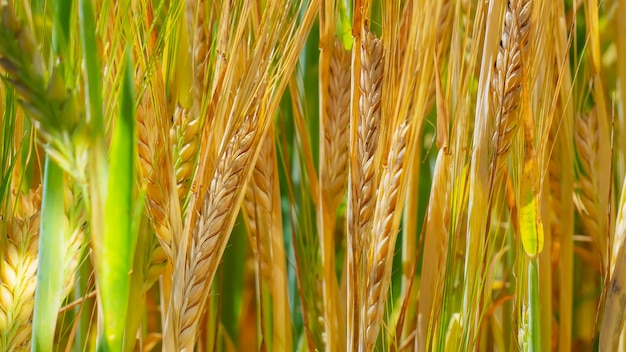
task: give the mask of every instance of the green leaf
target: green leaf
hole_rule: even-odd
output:
[[[63,170],[46,155],[44,174],[40,231],[38,265],[32,334],[32,351],[53,351],[57,315],[62,303],[64,277],[58,273],[63,273],[67,249],[66,236],[66,218],[64,214],[63,186]]]
[[[529,326],[529,339],[525,350],[532,352],[541,350],[541,337],[540,322],[541,318],[539,290],[539,280],[537,260],[536,258],[530,258],[528,265],[528,284],[529,306],[528,324]]]
[[[101,85],[101,76],[98,59],[98,52],[96,44],[96,31],[93,10],[91,0],[79,0],[79,17],[83,54],[84,58],[86,87],[85,88],[85,95],[87,110],[87,120],[92,126],[92,132],[97,134],[104,133],[102,128],[103,124]]]
[[[133,69],[130,56],[130,49],[127,49],[127,55],[126,64],[120,99],[120,113],[116,122],[111,145],[108,190],[105,206],[100,262],[95,266],[98,271],[99,290],[101,295],[102,309],[104,319],[103,330],[106,346],[103,350],[122,351],[123,335],[127,316],[131,279],[130,274],[132,270],[134,253],[137,237],[134,227],[133,187],[135,178],[135,151]]]
[[[542,225],[540,203],[538,199],[537,172],[538,168],[535,157],[524,162],[522,185],[520,201],[521,199],[520,224],[520,229],[522,242],[525,252],[531,257],[535,257],[542,251],[544,242],[543,223]]]
[[[60,56],[65,59],[69,59],[68,54],[68,44],[71,16],[69,16],[72,10],[73,0],[66,0],[64,1],[58,1],[54,2],[52,7],[53,13],[53,47],[55,54]]]

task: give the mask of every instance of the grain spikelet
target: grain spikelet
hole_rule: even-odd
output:
[[[173,139],[172,143],[174,146],[175,170],[178,196],[183,210],[185,209],[185,201],[189,193],[192,179],[197,165],[197,161],[200,143],[201,120],[197,111],[193,113],[180,106],[176,108],[174,119],[175,125],[172,129],[171,134]]]
[[[0,262],[0,349],[8,351],[29,351],[32,325],[32,319],[36,279],[39,231],[39,212],[41,201],[41,187],[27,196],[20,196],[20,208],[17,215],[7,220],[6,224],[7,235]]]
[[[503,165],[507,162],[507,157],[514,137],[519,129],[519,123],[517,115],[517,109],[521,96],[524,73],[522,57],[528,44],[532,0],[508,0],[505,15],[504,26],[496,60],[491,85],[492,110],[495,116],[496,129],[492,138],[492,142],[494,146],[494,157],[497,161],[495,164],[496,170],[501,170]]]

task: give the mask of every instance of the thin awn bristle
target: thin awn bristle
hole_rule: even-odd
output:
[[[524,73],[523,67],[529,67],[522,60],[522,56],[527,48],[529,39],[529,29],[532,0],[508,0],[506,9],[504,25],[493,73],[493,78],[491,82],[492,102],[493,112],[495,116],[496,129],[492,138],[496,162],[496,170],[500,170],[506,164],[512,142],[519,129],[519,123],[517,115],[517,109],[521,96]]]
[[[18,215],[6,222],[7,228],[7,235],[0,262],[0,345],[6,351],[29,351],[32,326],[32,320],[38,256],[38,243],[40,223],[39,218],[39,212],[41,201],[41,188],[27,196],[20,197],[21,208]]]

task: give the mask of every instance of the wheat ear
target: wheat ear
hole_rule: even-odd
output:
[[[270,231],[272,227],[272,222],[271,215],[273,211],[273,185],[275,181],[275,176],[273,172],[274,143],[272,131],[268,131],[268,135],[265,138],[251,178],[247,186],[243,204],[247,221],[249,232],[251,236],[250,240],[252,249],[256,257],[259,258],[258,268],[266,284],[271,287],[272,281],[272,267],[273,263],[272,254],[270,250]]]
[[[248,115],[226,145],[223,155],[219,161],[203,202],[200,215],[193,229],[187,254],[187,258],[178,260],[185,260],[184,269],[180,271],[174,281],[172,292],[173,303],[170,310],[165,339],[168,350],[176,351],[183,350],[192,351],[195,343],[198,321],[202,313],[211,282],[219,263],[219,252],[226,235],[224,231],[231,215],[235,210],[236,202],[240,189],[246,178],[246,171],[254,153],[253,147],[257,133],[258,121],[255,115]]]
[[[173,244],[182,231],[182,222],[178,205],[178,197],[174,187],[173,174],[170,152],[165,133],[166,129],[165,122],[159,116],[163,110],[155,111],[150,87],[144,92],[136,113],[138,134],[139,173],[146,182],[146,189],[147,199],[146,206],[155,234],[168,258],[173,261],[175,254]]]
[[[41,188],[27,196],[20,196],[20,208],[17,215],[7,221],[7,235],[0,262],[0,347],[7,351],[29,351],[32,323],[38,254],[39,220],[39,212],[41,201]]]
[[[355,212],[350,220],[353,229],[352,234],[361,240],[360,249],[367,245],[361,241],[366,240],[371,230],[375,205],[375,191],[377,184],[375,157],[378,145],[379,127],[381,112],[380,108],[381,102],[383,67],[382,60],[383,48],[381,42],[372,34],[367,31],[361,50],[361,69],[359,107],[359,117],[357,129],[357,137],[356,150],[352,151],[356,164],[353,170],[352,183],[354,194],[352,198]]]
[[[362,321],[360,310],[364,303],[365,285],[364,277],[366,273],[363,260],[365,247],[367,248],[371,231],[375,206],[375,190],[378,185],[375,158],[378,146],[381,111],[382,82],[383,72],[383,45],[371,32],[366,32],[362,39],[361,48],[358,48],[361,62],[361,70],[358,84],[359,92],[358,110],[355,124],[350,127],[357,130],[350,133],[353,139],[350,144],[351,163],[350,168],[348,209],[348,239],[350,256],[348,280],[348,337],[351,341],[351,346],[357,346],[355,341],[362,333],[357,330]]]
[[[321,89],[324,93],[321,98],[322,110],[320,123],[323,131],[320,136],[320,184],[326,185],[321,190],[317,218],[321,248],[323,272],[323,289],[325,336],[327,349],[340,348],[345,335],[345,331],[339,321],[343,319],[339,305],[339,291],[335,271],[335,235],[337,212],[338,207],[342,200],[347,179],[348,165],[349,131],[350,75],[350,63],[351,57],[340,42],[335,39],[331,46],[320,55],[321,59],[327,61],[327,72],[320,72]]]
[[[190,54],[192,59],[194,83],[193,84],[193,91],[194,103],[198,108],[198,114],[202,104],[203,98],[206,93],[207,84],[207,73],[206,69],[209,57],[209,46],[211,43],[209,40],[208,26],[206,22],[206,0],[187,0],[186,4],[188,21],[192,37],[192,46],[190,49]]]
[[[350,83],[350,65],[351,57],[350,52],[345,50],[339,40],[335,39],[330,65],[330,77],[328,89],[328,104],[326,108],[326,118],[324,122],[324,136],[325,160],[321,161],[326,163],[320,174],[326,195],[326,199],[330,200],[330,210],[334,213],[341,202],[345,191],[348,173],[349,125]]]
[[[48,154],[52,158],[79,183],[86,185],[87,145],[85,135],[86,128],[79,128],[82,123],[80,116],[79,91],[68,91],[60,66],[55,66],[52,70],[50,79],[46,80],[43,57],[37,47],[35,39],[29,27],[20,23],[11,5],[0,3],[0,15],[2,19],[0,23],[0,67],[4,68],[8,74],[4,81],[11,84],[19,94],[21,107],[31,120],[39,135]]]
[[[197,165],[200,147],[200,134],[202,122],[203,101],[207,91],[207,74],[206,69],[209,57],[209,40],[206,21],[206,0],[187,0],[187,17],[192,37],[192,45],[190,49],[190,55],[192,59],[193,71],[193,99],[191,109],[177,107],[174,118],[175,124],[171,132],[175,139],[174,146],[175,169],[178,194],[183,212],[186,208],[186,199],[189,194],[192,179]]]
[[[517,113],[517,109],[521,96],[522,84],[524,75],[522,57],[524,51],[528,45],[530,17],[532,0],[508,0],[505,15],[504,26],[499,46],[491,83],[492,107],[495,117],[496,129],[492,138],[496,170],[501,170],[506,162],[513,139],[519,129],[519,123]]]
[[[599,202],[598,193],[598,176],[596,170],[598,170],[598,155],[599,133],[597,116],[593,109],[590,113],[579,116],[576,120],[575,146],[580,162],[580,169],[578,175],[578,181],[576,187],[578,194],[576,205],[577,209],[580,214],[584,226],[600,253],[601,263],[604,263],[604,250],[606,243],[604,237],[603,223],[601,220],[603,216]]]
[[[394,213],[400,206],[399,202],[403,178],[405,154],[408,143],[407,139],[410,126],[407,120],[403,120],[397,128],[391,140],[391,148],[387,157],[387,165],[382,175],[376,203],[376,210],[373,217],[373,229],[372,244],[369,248],[368,257],[368,262],[369,275],[366,287],[367,292],[366,311],[364,318],[365,326],[365,351],[373,351],[381,326],[387,293],[390,284],[393,250],[397,236],[396,230],[397,226],[393,223],[398,220]]]
[[[68,296],[72,291],[74,287],[76,273],[85,247],[84,236],[86,214],[84,210],[82,198],[77,191],[66,185],[64,193],[64,197],[65,213],[67,221],[65,228],[69,231],[66,235],[68,247],[65,260],[64,269],[64,274],[65,280],[63,290],[63,297]]]

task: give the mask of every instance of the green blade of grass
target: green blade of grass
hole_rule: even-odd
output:
[[[528,284],[529,306],[528,324],[529,326],[529,337],[528,344],[524,350],[532,352],[535,351],[541,351],[541,332],[540,324],[541,316],[539,290],[539,279],[537,259],[538,258],[534,257],[529,259],[528,268]]]
[[[32,351],[53,351],[55,331],[57,317],[62,301],[64,276],[58,274],[63,272],[63,266],[67,248],[65,234],[63,191],[63,171],[50,157],[46,157],[44,173],[39,246],[39,252],[32,335]]]
[[[69,59],[68,50],[68,44],[71,16],[67,15],[72,12],[72,0],[68,0],[64,1],[60,1],[54,2],[53,11],[53,47],[56,54],[66,59]]]
[[[80,0],[79,5],[79,17],[82,46],[82,52],[84,57],[85,77],[86,86],[85,87],[85,95],[87,110],[87,119],[90,123],[92,127],[92,133],[98,134],[103,133],[103,122],[101,84],[101,75],[99,67],[95,23],[91,0]]]
[[[102,350],[122,351],[123,336],[128,308],[128,301],[131,279],[130,275],[133,264],[133,257],[137,236],[133,234],[133,186],[135,178],[135,147],[134,114],[133,71],[130,57],[127,55],[124,77],[121,90],[120,101],[120,112],[114,130],[110,154],[110,175],[104,213],[104,220],[102,237],[100,262],[96,264],[97,279],[104,320],[103,329],[103,335],[100,341]],[[130,49],[126,52],[130,56]]]

